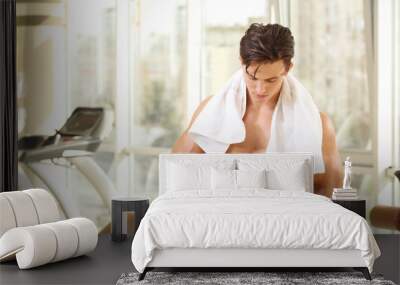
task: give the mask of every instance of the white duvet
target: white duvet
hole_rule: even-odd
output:
[[[285,248],[320,249],[359,249],[367,267],[371,273],[374,261],[380,254],[380,250],[365,219],[322,196],[305,192],[251,189],[237,191],[220,191],[216,192],[198,191],[183,191],[167,193],[154,200],[145,216],[141,222],[132,244],[132,261],[136,269],[141,273],[151,260],[155,249],[177,248]]]

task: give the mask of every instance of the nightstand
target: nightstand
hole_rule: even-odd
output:
[[[331,201],[342,206],[343,207],[356,213],[362,217],[365,218],[366,216],[366,200],[356,199],[358,200],[333,200]]]

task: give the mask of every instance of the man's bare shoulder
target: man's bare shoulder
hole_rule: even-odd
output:
[[[193,114],[191,120],[187,129],[188,130],[189,130],[193,123],[196,118],[197,118],[201,111],[202,111],[213,96],[212,95],[207,97],[201,101],[196,109]]]
[[[213,96],[209,96],[200,102],[200,103],[196,109],[193,114],[190,122],[187,128],[183,133],[178,139],[172,148],[172,153],[204,153],[204,152],[193,140],[189,135],[188,132],[196,118],[204,108],[212,97]]]

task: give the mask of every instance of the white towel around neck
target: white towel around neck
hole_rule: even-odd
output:
[[[297,79],[291,75],[287,75],[284,80],[280,95],[276,106],[273,113],[270,136],[266,152],[312,152],[314,156],[314,173],[323,173],[325,170],[322,153],[322,125],[319,111],[311,96],[301,83]],[[225,153],[230,144],[239,143],[245,140],[245,128],[243,119],[246,109],[246,85],[243,76],[243,72],[241,68],[232,77],[223,89],[216,95],[211,98],[195,120],[188,132],[194,141],[207,153]]]

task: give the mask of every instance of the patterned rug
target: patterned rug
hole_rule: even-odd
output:
[[[280,284],[284,285],[305,284],[329,284],[327,285],[363,284],[396,285],[392,281],[384,280],[382,276],[372,274],[372,281],[366,280],[361,272],[155,272],[149,271],[144,280],[138,281],[139,273],[132,273],[122,274],[116,284],[118,285],[151,284],[163,285],[164,284],[180,285],[189,284],[211,284],[215,285],[250,284]]]

